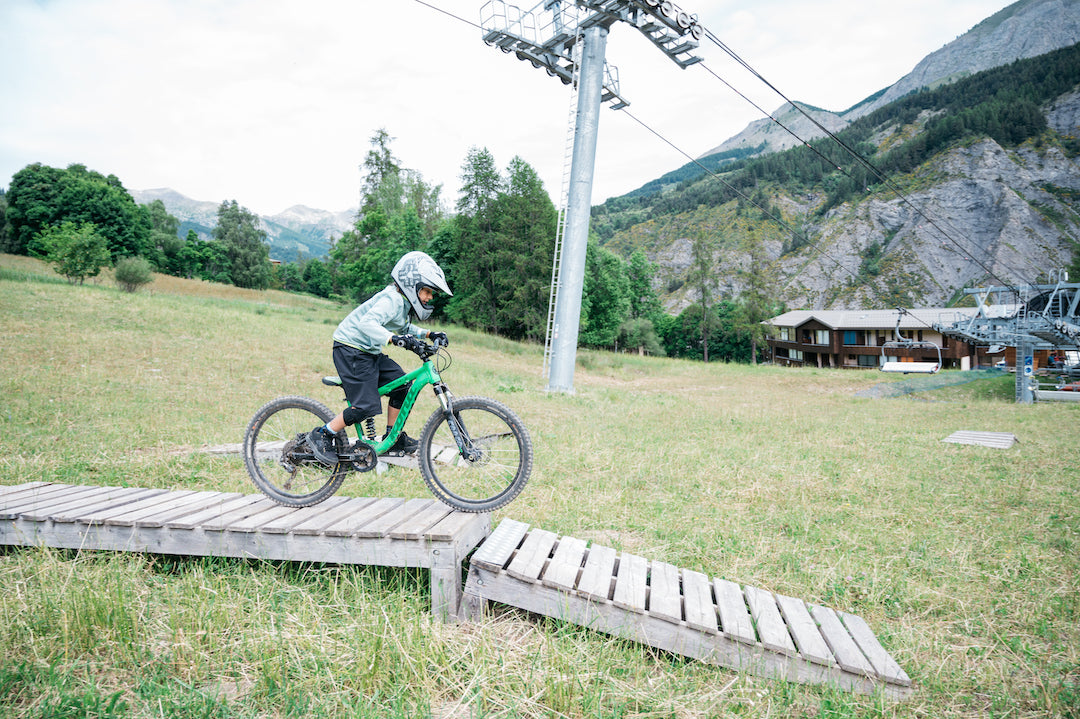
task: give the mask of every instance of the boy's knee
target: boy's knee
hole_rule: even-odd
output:
[[[396,409],[401,409],[412,383],[410,382],[390,392],[388,399],[388,405]]]
[[[350,406],[343,411],[343,418],[346,425],[351,426],[360,423],[370,415],[364,412],[356,407]]]

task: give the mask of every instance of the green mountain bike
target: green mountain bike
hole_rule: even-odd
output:
[[[420,367],[379,388],[381,396],[412,382],[392,431],[378,440],[373,419],[365,423],[364,434],[351,443],[338,437],[335,441],[339,461],[332,467],[318,461],[308,445],[307,436],[312,427],[330,420],[337,414],[316,400],[299,396],[283,396],[259,408],[247,427],[243,445],[244,462],[254,484],[270,498],[282,505],[299,507],[315,505],[333,495],[350,472],[369,472],[377,466],[378,456],[394,445],[422,388],[431,385],[440,405],[423,426],[416,455],[421,475],[433,495],[452,508],[468,512],[488,512],[508,504],[523,490],[531,473],[534,452],[529,433],[515,413],[497,400],[476,396],[454,397],[440,375],[452,364],[444,343],[421,343],[414,351],[423,362]],[[338,377],[325,377],[323,384],[341,387]]]

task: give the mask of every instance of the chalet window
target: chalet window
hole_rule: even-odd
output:
[[[859,333],[856,331],[849,330],[844,332],[844,336],[843,343],[845,345],[852,346],[861,344],[859,340]]]
[[[861,367],[876,367],[879,363],[879,357],[876,355],[858,355],[858,365]]]
[[[829,334],[828,330],[814,330],[814,344],[821,345],[825,345],[829,344]]]
[[[785,327],[779,327],[779,339],[782,341],[791,341],[791,328]]]

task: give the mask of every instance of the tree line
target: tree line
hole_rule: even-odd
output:
[[[487,148],[471,148],[461,168],[461,185],[452,212],[443,207],[442,187],[428,184],[420,173],[403,167],[393,153],[389,133],[382,129],[373,134],[362,168],[361,206],[353,227],[336,241],[325,258],[305,258],[274,265],[258,218],[234,200],[222,201],[211,239],[203,240],[193,231],[178,237],[180,223],[159,200],[138,206],[119,180],[76,164],[62,170],[34,163],[16,173],[7,192],[0,191],[0,251],[42,257],[75,282],[97,275],[101,268],[137,258],[159,273],[258,289],[277,288],[357,304],[387,285],[391,269],[401,255],[412,250],[425,250],[443,266],[455,295],[439,299],[443,315],[452,322],[516,340],[542,342],[546,335],[553,255],[558,213],[534,168],[517,156],[501,171]],[[711,360],[746,361],[751,358],[755,329],[732,319],[744,316],[738,304],[718,302],[689,308],[676,317],[665,314],[652,283],[657,270],[640,250],[626,259],[606,249],[593,237],[588,244],[579,341],[580,346]]]
[[[265,233],[257,228],[258,218],[233,201],[224,201],[218,209],[218,221],[211,240],[203,241],[191,230],[185,239],[178,236],[179,220],[169,214],[160,199],[146,205],[137,205],[116,175],[104,175],[75,163],[63,170],[35,163],[16,172],[7,191],[0,194],[0,251],[39,257],[52,263],[60,273],[77,283],[97,275],[104,266],[117,266],[126,259],[139,258],[155,271],[178,276],[224,282],[247,288],[264,289],[271,285],[271,271]]]

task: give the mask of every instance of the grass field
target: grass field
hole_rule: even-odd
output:
[[[532,480],[518,500],[496,514],[699,571],[862,615],[916,685],[905,702],[753,678],[500,606],[480,624],[441,625],[431,622],[426,572],[419,571],[12,548],[0,548],[0,717],[911,717],[1080,717],[1080,404],[1015,405],[1011,375],[890,399],[856,397],[888,377],[872,371],[791,370],[580,352],[572,396],[546,394],[540,372],[542,350],[449,326],[454,365],[443,375],[457,395],[489,395],[513,407],[532,432],[537,454]],[[331,373],[330,334],[349,308],[310,298],[161,277],[132,296],[106,279],[73,287],[28,258],[0,255],[0,485],[36,481],[253,492],[239,458],[199,453],[200,446],[239,442],[253,411],[278,394],[305,394],[340,408],[340,396],[318,381]],[[430,497],[417,473],[394,469],[347,479],[343,495]],[[1008,451],[940,442],[955,430],[1012,432],[1020,442]],[[414,436],[436,403],[424,396],[408,428]]]

